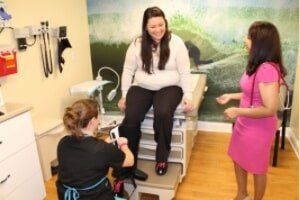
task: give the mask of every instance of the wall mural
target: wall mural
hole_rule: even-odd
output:
[[[212,0],[204,0],[198,1],[192,0],[154,1],[138,1],[118,0],[114,1],[104,0],[87,0],[90,41],[91,55],[93,71],[93,77],[95,78],[100,67],[106,66],[111,67],[121,74],[127,48],[131,41],[140,35],[141,31],[142,16],[145,9],[151,6],[158,6],[164,11],[168,20],[170,30],[181,37],[185,42],[190,54],[191,66],[192,73],[206,73],[208,77],[208,90],[199,112],[199,119],[202,121],[226,121],[222,114],[225,106],[217,105],[215,98],[222,93],[227,92],[235,92],[239,91],[238,80],[244,71],[246,66],[247,56],[243,43],[243,39],[251,23],[258,20],[270,21],[277,26],[281,36],[284,64],[288,72],[287,80],[291,88],[293,88],[297,59],[299,39],[299,4],[298,0],[276,0],[272,1],[266,0],[259,1],[253,0],[243,0],[239,1],[231,0],[226,1]],[[116,78],[114,74],[107,70],[103,70],[100,75],[105,79],[114,81],[115,82],[104,87],[104,105],[107,111],[118,111],[116,104],[121,95],[120,90],[114,100],[110,102],[106,99],[106,95],[112,88],[116,86]]]

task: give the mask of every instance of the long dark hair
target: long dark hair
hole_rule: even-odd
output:
[[[253,74],[262,63],[267,62],[273,62],[279,65],[280,71],[285,77],[286,71],[282,63],[282,56],[280,38],[279,33],[276,27],[270,22],[256,21],[250,27],[248,31],[248,37],[251,41],[251,45],[246,72],[249,76]]]
[[[170,31],[168,29],[168,23],[165,17],[164,13],[160,8],[156,7],[148,7],[144,12],[142,26],[142,33],[141,56],[143,64],[142,68],[145,71],[149,74],[151,74],[153,69],[152,68],[152,60],[153,62],[152,54],[152,50],[153,46],[157,47],[156,43],[151,37],[147,31],[146,27],[149,19],[155,17],[161,17],[165,20],[166,31],[160,43],[160,55],[159,60],[158,69],[163,70],[165,67],[165,65],[169,58],[170,54],[169,43],[171,35]]]
[[[72,105],[69,107],[65,108],[65,113],[63,117],[63,121],[66,129],[71,132],[71,134],[77,138],[80,138],[83,134],[80,129],[87,127],[88,124],[91,119],[98,116],[98,104],[96,101],[89,99],[83,99],[77,101]]]

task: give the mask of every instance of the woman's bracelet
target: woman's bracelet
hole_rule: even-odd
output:
[[[119,149],[120,148],[125,145],[128,145],[128,143],[123,143],[119,145]]]

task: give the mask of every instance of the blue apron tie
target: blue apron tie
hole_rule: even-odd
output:
[[[78,191],[83,191],[90,190],[95,188],[107,179],[106,175],[105,177],[103,177],[100,181],[93,185],[85,188],[77,189],[64,184],[63,185],[66,189],[65,193],[64,194],[64,200],[73,200],[71,199],[75,200],[79,199],[80,196]]]
[[[64,200],[70,200],[74,199],[75,200],[79,199],[79,195],[80,196],[77,190],[74,188],[64,185],[63,185],[66,189],[67,187],[67,189],[64,194]]]

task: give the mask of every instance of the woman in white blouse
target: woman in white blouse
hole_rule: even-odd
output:
[[[172,134],[174,112],[181,101],[185,112],[189,112],[193,110],[192,101],[192,95],[190,71],[190,62],[187,50],[182,39],[168,31],[168,23],[162,10],[157,7],[150,7],[145,10],[142,25],[142,36],[135,39],[130,45],[127,51],[122,76],[122,97],[118,103],[118,107],[125,112],[125,117],[119,129],[120,135],[127,138],[129,146],[135,156],[135,162],[137,159],[137,154],[141,133],[141,124],[148,110],[153,106],[154,112],[154,122],[153,126],[155,133],[155,141],[157,142],[156,155],[156,162],[155,170],[158,175],[164,175],[167,171],[168,164],[167,163],[170,150],[170,146]],[[136,162],[134,168],[125,168],[116,173],[117,177],[117,182],[130,175],[136,167]]]

